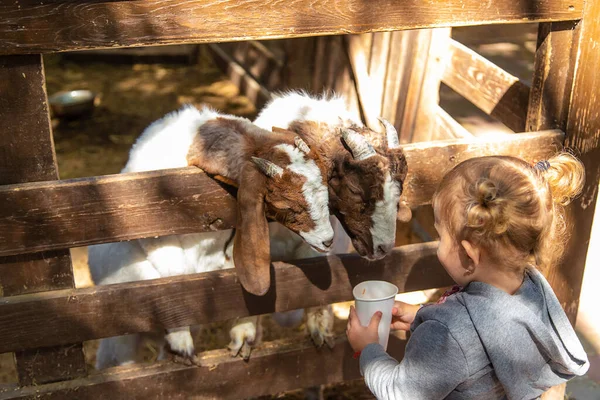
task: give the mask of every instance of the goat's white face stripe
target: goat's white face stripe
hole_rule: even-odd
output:
[[[397,208],[400,196],[400,189],[399,184],[392,179],[388,172],[384,185],[384,198],[376,203],[374,212],[372,216],[372,225],[370,229],[373,241],[373,250],[374,254],[379,254],[378,248],[381,246],[388,251],[394,246],[395,238]]]
[[[323,182],[321,172],[314,160],[306,158],[305,154],[293,146],[286,144],[281,144],[274,147],[285,152],[289,157],[291,162],[286,168],[295,173],[304,176],[306,180],[301,191],[308,205],[311,217],[315,224],[315,228],[308,232],[299,232],[306,242],[317,248],[323,248],[322,243],[329,241],[333,238],[334,234],[329,218],[328,191],[327,187]]]

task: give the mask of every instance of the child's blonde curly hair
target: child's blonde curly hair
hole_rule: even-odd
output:
[[[519,158],[504,156],[493,156],[470,159],[459,164],[444,177],[433,198],[433,205],[440,223],[457,243],[466,240],[481,247],[486,257],[496,264],[518,274],[522,273],[527,264],[533,264],[542,270],[560,260],[568,234],[563,208],[583,189],[585,174],[583,164],[571,153],[561,152],[548,160],[532,165]]]

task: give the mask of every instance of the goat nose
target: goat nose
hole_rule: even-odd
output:
[[[380,254],[383,255],[387,254],[391,249],[391,246],[379,245],[377,249]]]
[[[331,239],[327,241],[323,241],[322,243],[324,247],[328,248],[332,245],[333,241],[333,239]]]

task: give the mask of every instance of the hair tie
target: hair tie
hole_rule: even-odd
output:
[[[536,169],[542,172],[543,172],[547,171],[550,167],[550,164],[548,160],[541,160],[543,161],[539,161],[534,165],[534,169]]]

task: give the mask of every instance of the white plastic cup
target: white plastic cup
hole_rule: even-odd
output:
[[[379,324],[378,329],[379,342],[386,351],[388,342],[391,322],[392,318],[392,311],[396,294],[398,293],[398,288],[394,285],[385,281],[374,281],[365,281],[354,287],[353,293],[357,315],[362,326],[368,326],[373,315],[378,311],[382,312],[382,318]]]

